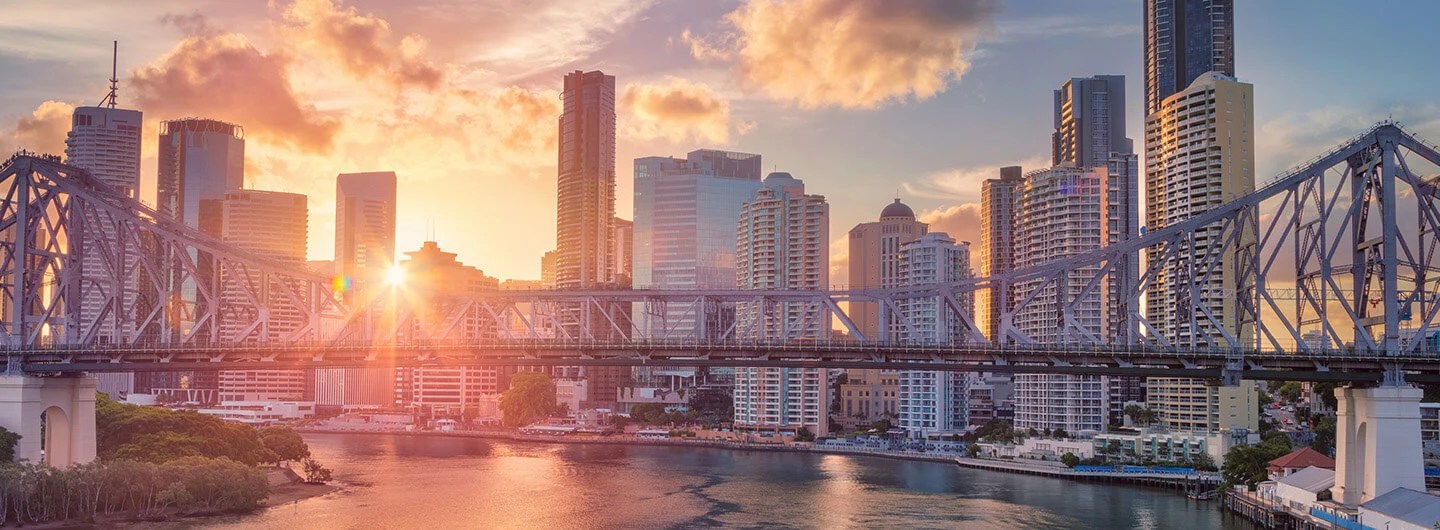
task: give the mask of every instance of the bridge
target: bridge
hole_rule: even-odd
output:
[[[38,457],[41,416],[49,424],[47,460],[61,465],[93,458],[93,382],[81,374],[121,371],[267,369],[367,366],[566,365],[821,367],[1197,377],[1234,385],[1242,378],[1350,382],[1339,394],[1339,497],[1345,503],[1401,485],[1420,484],[1417,390],[1406,383],[1440,381],[1440,341],[1435,340],[1440,291],[1440,189],[1431,173],[1440,163],[1436,148],[1386,121],[1263,184],[1256,191],[1124,242],[1017,270],[948,283],[880,289],[820,291],[491,291],[439,305],[410,301],[403,289],[374,286],[342,293],[332,279],[233,247],[110,188],[87,173],[47,156],[13,156],[0,171],[0,340],[8,374],[0,384],[0,425],[23,434],[21,456]],[[996,300],[996,329],[978,326],[971,306],[979,294]],[[874,309],[883,332],[867,335],[850,316],[859,305]],[[844,331],[844,340],[814,332],[833,328]],[[1155,311],[1164,300],[1172,312]]]

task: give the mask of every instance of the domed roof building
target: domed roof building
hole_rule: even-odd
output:
[[[880,220],[909,220],[914,221],[916,217],[913,211],[909,206],[902,203],[900,199],[896,198],[893,203],[886,206],[882,211],[880,215]]]

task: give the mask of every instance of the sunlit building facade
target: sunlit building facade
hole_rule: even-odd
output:
[[[827,288],[829,281],[829,208],[824,196],[805,194],[804,182],[786,173],[770,173],[751,200],[742,206],[736,233],[736,257],[737,287],[741,289],[792,290],[818,290]],[[813,368],[767,368],[745,367],[736,369],[733,398],[736,429],[798,432],[803,428],[818,437],[829,433],[830,381],[826,370]],[[737,328],[747,338],[819,339],[828,337],[830,313],[822,308],[805,307],[801,304],[781,304],[769,309],[741,304],[737,309]]]
[[[968,390],[971,373],[904,370],[899,372],[899,424],[910,436],[919,438],[962,433],[968,425]],[[906,287],[949,283],[971,278],[969,242],[957,242],[943,232],[933,232],[900,246],[900,263],[899,276]],[[964,342],[969,331],[945,298],[935,296],[909,299],[902,302],[902,313],[912,326],[903,333],[903,341],[910,344],[949,345]],[[966,294],[959,296],[960,311],[973,315],[973,298]]]
[[[1015,268],[1015,203],[1024,181],[1021,166],[1001,167],[999,178],[985,180],[982,184],[981,199],[981,234],[979,264],[979,276],[986,277],[1002,273]],[[1012,288],[1003,293],[996,289],[987,289],[977,293],[977,323],[983,334],[994,342],[1000,342],[1002,300],[1013,300],[1014,293]]]

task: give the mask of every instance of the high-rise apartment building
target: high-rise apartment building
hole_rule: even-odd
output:
[[[734,229],[739,220],[742,206],[752,198],[761,183],[761,155],[711,150],[695,150],[682,159],[667,157],[648,157],[635,160],[634,208],[634,287],[638,289],[733,289],[736,285],[736,235]],[[717,336],[733,324],[733,314],[717,314],[714,321],[698,322],[688,304],[674,304],[657,313],[653,311],[640,315],[637,324],[648,336],[709,338]]]
[[[107,106],[77,107],[72,114],[72,125],[66,140],[66,164],[87,170],[90,174],[120,193],[131,198],[139,199],[141,146],[142,142],[142,115],[141,111],[116,108],[111,98]],[[80,313],[81,327],[78,331],[82,336],[92,333],[91,323],[95,322],[93,332],[98,342],[110,342],[123,333],[131,331],[136,315],[146,310],[135,289],[111,284],[106,264],[98,251],[91,249],[82,256],[88,282],[104,286],[102,291],[93,287],[87,290],[81,303]],[[97,389],[118,398],[134,390],[134,374],[98,374]],[[101,226],[100,231],[112,245],[120,244],[111,227]]]
[[[631,285],[633,276],[633,256],[634,224],[633,220],[628,220],[617,217],[612,220],[613,230],[612,240],[614,241],[612,263],[614,268],[612,283],[623,286]]]
[[[1144,0],[1144,24],[1143,28],[1145,67],[1146,116],[1159,111],[1163,101],[1209,72],[1216,72],[1229,76],[1235,76],[1234,19],[1234,0]]]
[[[221,204],[226,193],[244,187],[244,132],[240,126],[211,119],[188,118],[161,122],[158,152],[157,204],[159,212],[216,237],[221,237]],[[218,293],[209,294],[198,288],[197,281],[212,282],[218,273],[214,259],[206,253],[191,250],[189,258],[196,264],[192,275],[182,275],[178,257],[173,265],[174,274],[168,279],[179,296],[167,307],[169,320],[178,324],[177,333],[215,341],[220,337],[216,324],[197,321],[197,315],[220,302]],[[150,374],[146,385],[137,380],[137,392],[159,394],[167,398],[185,401],[212,402],[217,400],[218,374],[202,372],[159,372]]]
[[[1126,137],[1125,90],[1125,77],[1121,75],[1100,75],[1086,78],[1071,78],[1054,92],[1054,131],[1052,135],[1052,165],[1060,165],[1067,162],[1083,168],[1106,166],[1113,153],[1134,153],[1133,141]]]
[[[577,71],[565,76],[562,95],[563,112],[559,119],[559,160],[557,190],[557,235],[556,286],[563,289],[586,288],[611,283],[616,269],[614,262],[615,156],[616,143],[615,78],[598,71],[586,72]]]
[[[982,185],[981,200],[981,231],[979,276],[986,277],[1009,271],[1015,267],[1015,203],[1024,182],[1021,166],[1000,167],[1000,178],[985,180]],[[1013,285],[1008,292],[1002,293],[997,289],[988,289],[978,293],[977,306],[977,324],[986,337],[996,343],[1004,342],[1000,332],[1001,328],[1002,300],[1014,300]]]
[[[923,438],[931,436],[963,433],[968,425],[968,400],[970,373],[904,370],[899,372],[899,425],[912,437]],[[968,242],[958,243],[945,233],[933,232],[900,246],[900,276],[907,287],[951,283],[971,278]],[[947,307],[949,303],[943,296],[906,299],[900,308],[913,329],[905,330],[904,341],[911,344],[947,345],[964,342],[968,332],[959,316]],[[965,294],[959,301],[962,312],[973,313],[973,299]]]
[[[751,200],[742,206],[736,233],[736,257],[737,287],[741,289],[793,290],[817,290],[828,288],[829,207],[823,196],[805,194],[804,182],[786,173],[770,173]],[[796,431],[803,428],[818,436],[828,434],[829,378],[825,370],[813,368],[748,368],[736,368],[733,399],[736,428],[747,430]],[[748,304],[737,306],[738,328],[751,338],[798,339],[819,339],[828,336],[830,315],[827,309],[783,303],[770,310]]]
[[[307,197],[301,194],[253,190],[235,190],[226,193],[221,203],[221,240],[226,243],[277,263],[300,267],[305,263],[307,252],[308,218]],[[260,300],[269,314],[263,326],[255,326],[260,314],[250,304],[247,286],[260,285],[264,280],[258,271],[221,268],[221,302],[229,308],[220,315],[220,336],[228,342],[267,342],[291,340],[290,336],[304,325],[306,307],[280,296]],[[246,371],[222,371],[219,375],[219,401],[307,401],[313,399],[312,378],[302,370],[250,370]]]
[[[617,264],[615,219],[616,149],[615,77],[599,71],[576,71],[565,76],[561,95],[563,111],[558,121],[557,238],[555,266],[555,286],[560,289],[584,289],[615,285],[621,265]],[[596,312],[578,307],[565,308],[560,325],[568,329],[569,336],[585,336],[581,329],[588,329],[592,337],[601,340],[613,338],[610,322],[630,322],[629,304],[612,304]],[[618,397],[618,389],[631,372],[625,367],[597,367],[579,369],[559,367],[555,373],[565,375],[579,371],[589,381],[590,403],[602,406],[613,404]]]
[[[1105,244],[1102,198],[1107,188],[1107,167],[1083,169],[1069,164],[1028,173],[1017,204],[1016,267],[1028,267],[1097,249]],[[1080,343],[1084,334],[1100,336],[1107,326],[1106,293],[1099,289],[1088,289],[1089,278],[1100,271],[1098,265],[1078,271],[1067,279],[1047,285],[1041,280],[1022,281],[1016,288],[1018,296],[1029,297],[1032,290],[1041,289],[1034,299],[1015,315],[1015,325],[1018,331],[1041,344]],[[1015,376],[1015,424],[1016,428],[1044,430],[1060,428],[1072,433],[1083,431],[1102,431],[1108,425],[1108,377],[1043,374],[1021,374]],[[1071,313],[1076,327],[1056,325],[1054,310],[1063,300],[1077,300]]]
[[[1254,191],[1254,149],[1253,86],[1215,72],[1196,79],[1189,87],[1168,97],[1146,122],[1147,226],[1153,230],[1178,222]],[[1235,227],[1240,244],[1224,247],[1224,241],[1232,235],[1215,226],[1199,229],[1194,237],[1197,256],[1216,252],[1218,267],[1193,280],[1189,275],[1201,273],[1176,265],[1163,270],[1147,291],[1147,319],[1166,337],[1183,347],[1202,348],[1222,342],[1225,333],[1244,341],[1253,336],[1253,323],[1242,322],[1237,294],[1243,288],[1236,273],[1234,249],[1258,238],[1252,227]],[[1150,378],[1145,402],[1158,413],[1161,425],[1171,429],[1205,431],[1238,427],[1256,431],[1259,421],[1252,415],[1225,413],[1230,403],[1254,401],[1248,383],[1237,387],[1216,387],[1194,379]],[[1210,323],[1207,312],[1220,324]]]
[[[556,285],[555,271],[556,253],[555,249],[543,253],[540,260],[541,274],[541,283],[547,288],[554,288]]]

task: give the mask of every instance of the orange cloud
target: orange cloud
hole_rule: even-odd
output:
[[[671,77],[666,84],[630,84],[625,88],[620,101],[627,124],[627,131],[630,135],[641,138],[661,138],[678,143],[692,139],[699,142],[725,144],[729,142],[731,129],[730,116],[730,103],[706,85]]]
[[[30,116],[20,118],[9,133],[10,147],[7,151],[22,149],[43,153],[60,154],[64,152],[66,135],[69,129],[74,105],[57,101],[46,101],[37,107]]]
[[[978,263],[979,244],[981,233],[981,211],[979,203],[968,203],[924,212],[918,216],[918,220],[929,224],[929,232],[944,232],[958,242],[971,242],[971,263]]]
[[[136,95],[137,107],[143,109],[149,117],[164,119],[192,115],[198,115],[234,122],[246,127],[247,135],[261,139],[272,139],[310,151],[322,151],[330,148],[337,126],[333,120],[320,114],[312,105],[301,103],[292,89],[288,71],[288,61],[283,55],[263,53],[242,35],[236,34],[193,35],[180,42],[169,54],[150,65],[135,71],[130,82]]]
[[[950,82],[959,79],[971,65],[965,57],[988,27],[999,5],[993,0],[911,0],[900,2],[881,0],[748,0],[745,5],[725,17],[733,31],[701,38],[687,34],[681,36],[699,59],[734,59],[743,80],[776,99],[796,103],[802,107],[876,108],[892,101],[929,98],[945,90]]]
[[[407,35],[396,41],[388,22],[371,14],[360,15],[354,7],[342,8],[338,2],[330,0],[297,0],[284,9],[282,32],[293,39],[287,39],[320,55],[338,59],[349,72],[358,78],[387,77],[397,86],[415,86],[430,89],[437,88],[443,79],[443,71],[424,58],[425,40],[413,35]]]

